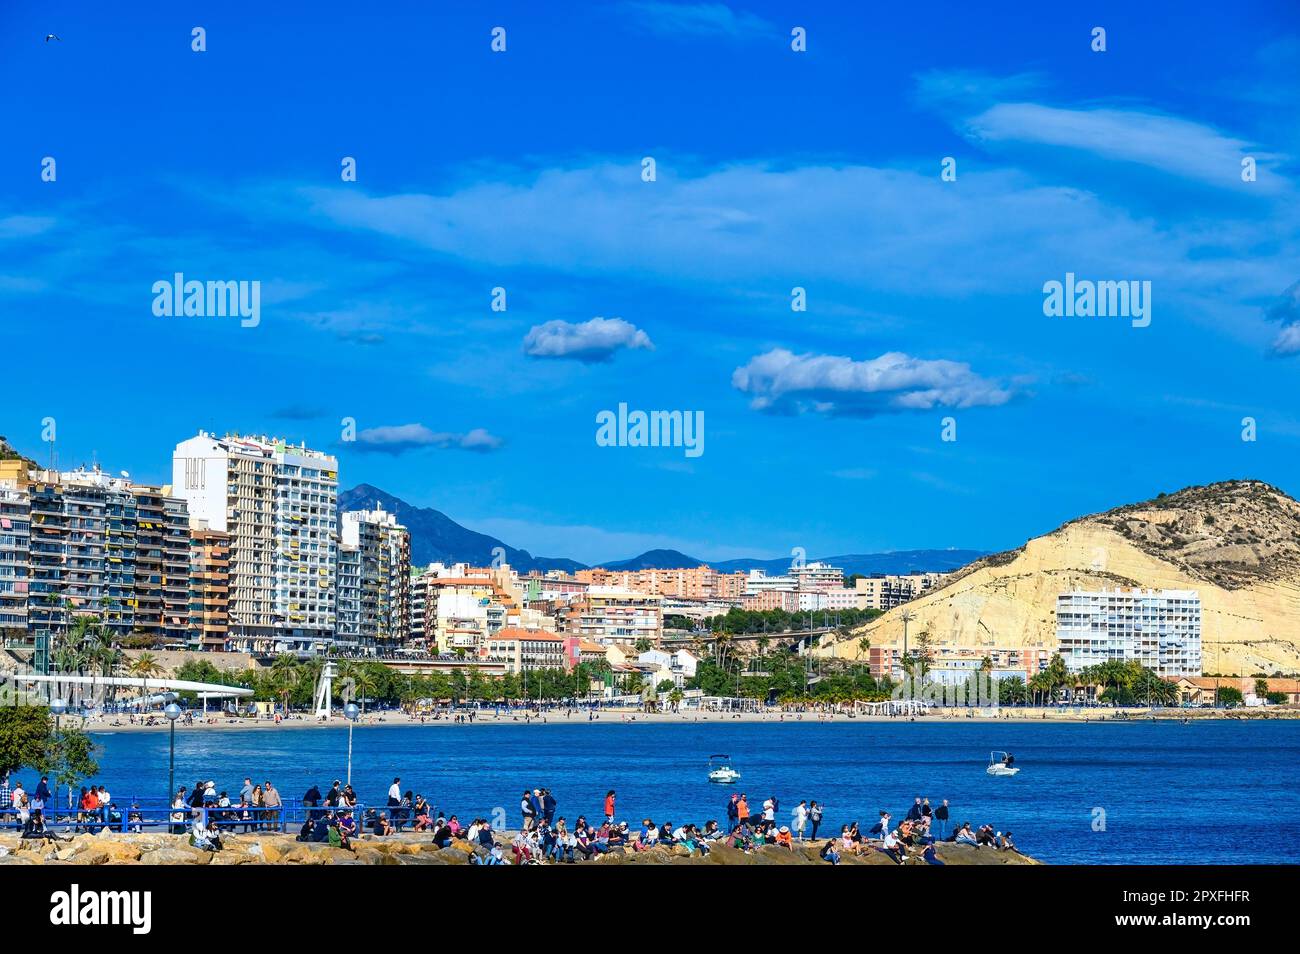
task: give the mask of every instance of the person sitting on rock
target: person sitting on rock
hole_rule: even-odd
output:
[[[898,836],[897,829],[886,833],[882,843],[881,850],[898,864],[903,864],[906,859],[906,855]]]
[[[453,839],[453,832],[448,824],[445,822],[433,832],[433,843],[440,848],[445,848],[449,847]]]
[[[342,828],[338,819],[334,819],[332,823],[328,826],[327,834],[328,842],[332,847],[348,850],[352,850],[352,845],[347,833]]]
[[[349,839],[356,835],[356,822],[352,812],[343,812],[339,819],[339,826],[340,832],[345,839]]]
[[[834,866],[840,864],[840,855],[836,848],[836,840],[832,838],[828,840],[819,852],[820,857]]]
[[[214,825],[205,825],[201,815],[195,819],[190,837],[190,843],[193,847],[203,850],[215,852],[222,849],[219,833]]]
[[[793,841],[790,829],[786,826],[782,826],[776,834],[774,840],[775,844],[788,850],[793,852]]]
[[[21,838],[28,839],[58,840],[54,833],[48,831],[45,825],[43,812],[32,812],[23,826]]]

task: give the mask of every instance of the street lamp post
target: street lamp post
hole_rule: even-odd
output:
[[[57,810],[59,802],[58,796],[59,792],[59,777],[63,772],[64,757],[63,744],[60,727],[61,717],[67,710],[68,704],[66,700],[60,697],[51,701],[50,708],[55,720],[55,736],[59,754],[59,763],[56,769],[56,781],[53,800],[53,812],[51,816],[51,824],[57,823]]]
[[[353,726],[359,714],[359,708],[355,703],[349,702],[343,708],[344,717],[348,720],[348,739],[347,770],[346,777],[348,786],[351,780],[352,754],[352,740]]]
[[[164,695],[167,702],[163,712],[169,723],[169,783],[166,801],[166,807],[170,819],[171,807],[175,792],[174,779],[174,751],[175,723],[181,714],[181,709],[175,702],[175,694],[169,692]]]

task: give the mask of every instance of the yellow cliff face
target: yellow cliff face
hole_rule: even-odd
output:
[[[1184,567],[1145,551],[1102,521],[1089,518],[1033,540],[1005,562],[986,559],[948,585],[891,611],[825,650],[829,654],[853,660],[859,655],[858,640],[865,636],[875,647],[902,646],[902,610],[916,614],[908,625],[909,645],[915,646],[918,635],[928,631],[931,647],[1016,647],[1036,644],[1055,652],[1055,611],[1057,594],[1070,589],[1098,590],[1117,586],[1197,590],[1201,598],[1204,671],[1246,674],[1300,669],[1300,573],[1271,579],[1262,573],[1248,584],[1229,590]],[[1166,519],[1164,515],[1144,514],[1155,522]]]

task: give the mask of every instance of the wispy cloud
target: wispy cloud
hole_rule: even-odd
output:
[[[642,350],[653,350],[653,345],[647,333],[621,318],[608,319],[597,317],[585,322],[577,323],[555,320],[531,328],[524,339],[523,350],[529,356],[540,358],[566,358],[588,363],[608,361],[619,349]]]
[[[700,36],[742,39],[775,32],[768,22],[753,14],[735,11],[722,3],[674,3],[657,0],[627,0],[618,6],[633,24],[642,29],[660,36]]]
[[[1060,147],[1093,154],[1104,159],[1131,162],[1220,187],[1241,187],[1241,159],[1252,154],[1261,165],[1276,158],[1253,150],[1252,144],[1200,123],[1147,111],[1104,108],[1086,109],[1067,109],[1027,102],[1000,103],[965,121],[964,126],[970,138],[985,143],[1028,143]],[[1267,176],[1250,185],[1264,191],[1279,187],[1278,182]]]
[[[893,351],[873,359],[858,361],[847,357],[811,354],[796,355],[786,349],[775,349],[755,357],[732,374],[733,387],[751,396],[751,408],[772,413],[802,413],[809,411],[835,416],[870,416],[881,413],[928,410],[938,407],[962,408],[1003,405],[1012,399],[1013,393],[1008,387],[975,374],[968,364],[946,360],[924,360]]]
[[[504,442],[498,437],[481,428],[477,428],[465,433],[435,432],[420,423],[385,426],[361,430],[356,436],[358,449],[396,455],[427,448],[456,449],[477,452],[489,452],[500,448]]]
[[[293,211],[349,231],[366,230],[479,265],[539,267],[562,274],[652,278],[678,285],[727,285],[789,274],[911,294],[920,286],[939,295],[1036,289],[1063,259],[1080,272],[1139,271],[1156,279],[1167,273],[1187,285],[1186,255],[1205,238],[1153,223],[1078,189],[1039,184],[1016,170],[990,170],[964,181],[960,189],[946,188],[936,174],[859,165],[807,165],[779,168],[755,161],[704,169],[662,170],[653,188],[628,187],[637,180],[635,168],[606,161],[581,166],[502,171],[494,181],[472,184],[446,194],[369,195],[356,190],[309,188],[293,193],[307,204]],[[1255,245],[1258,223],[1251,223],[1251,237],[1222,229],[1218,241]],[[1228,266],[1202,261],[1195,276],[1213,282]],[[981,248],[984,268],[953,269],[973,248]],[[627,222],[638,222],[637,241],[627,242]]]

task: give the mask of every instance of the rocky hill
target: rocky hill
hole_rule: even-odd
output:
[[[990,555],[961,570],[943,586],[905,605],[916,617],[909,625],[909,640],[927,632],[932,646],[990,647],[1035,645],[1055,648],[1055,597],[1064,590],[1139,587],[1198,590],[1202,603],[1203,662],[1207,672],[1242,673],[1300,670],[1300,504],[1278,489],[1258,481],[1236,480],[1185,489],[1075,520],[1012,551]],[[857,655],[857,641],[865,636],[876,646],[902,644],[902,606],[886,613],[827,650],[850,659]]]

